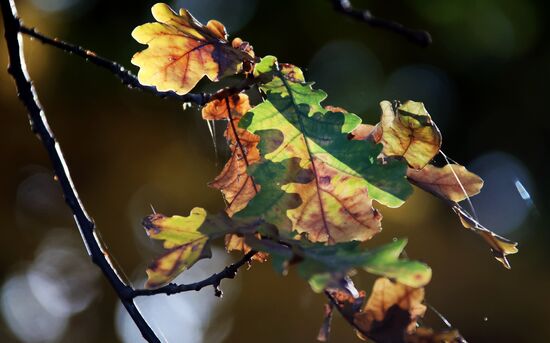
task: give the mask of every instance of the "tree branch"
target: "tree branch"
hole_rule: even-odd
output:
[[[201,106],[214,99],[222,99],[228,96],[239,93],[250,88],[257,81],[252,78],[246,78],[238,85],[221,89],[214,93],[188,93],[181,96],[175,92],[171,91],[162,92],[157,90],[155,87],[142,85],[134,74],[119,63],[105,58],[90,50],[77,45],[66,42],[59,39],[49,37],[40,33],[34,28],[24,27],[19,20],[18,31],[24,34],[34,38],[44,44],[52,46],[66,52],[85,59],[87,61],[108,71],[118,78],[122,83],[132,89],[138,89],[155,95],[164,98],[176,99],[182,102],[191,103]]]
[[[135,305],[126,295],[131,289],[116,272],[108,258],[95,232],[95,224],[84,209],[72,180],[59,144],[50,128],[46,117],[28,73],[23,53],[22,38],[19,32],[21,26],[13,0],[0,0],[5,30],[5,38],[7,45],[10,63],[8,69],[16,84],[19,98],[26,108],[29,116],[32,130],[40,139],[48,155],[63,192],[67,204],[71,210],[92,261],[100,268],[116,292],[145,339],[149,342],[160,342]]]
[[[201,281],[190,284],[177,284],[171,283],[162,287],[154,289],[137,289],[132,292],[132,297],[147,296],[159,294],[163,294],[170,295],[188,291],[198,291],[207,286],[213,286],[215,290],[215,296],[222,297],[222,291],[218,288],[222,279],[232,279],[236,276],[238,269],[247,263],[249,263],[257,251],[251,250],[238,261],[226,267],[221,271]]]
[[[432,39],[429,32],[422,30],[417,30],[409,28],[397,22],[376,17],[368,10],[359,10],[354,8],[349,0],[331,0],[332,3],[335,10],[344,14],[356,20],[364,22],[373,27],[387,30],[398,34],[406,38],[412,42],[421,46],[426,47],[432,43]]]
[[[136,290],[124,281],[117,272],[110,260],[107,253],[95,231],[95,224],[86,211],[75,188],[68,168],[59,144],[56,139],[48,123],[47,119],[27,70],[23,51],[22,32],[32,36],[45,43],[87,59],[93,63],[110,71],[131,87],[146,90],[165,97],[165,94],[148,87],[141,86],[134,75],[117,63],[105,59],[88,50],[40,35],[33,30],[23,27],[19,18],[13,0],[0,0],[0,6],[2,13],[9,58],[8,72],[15,82],[19,98],[27,110],[32,130],[39,138],[52,164],[54,172],[61,187],[66,203],[71,210],[91,260],[99,267],[115,291],[144,338],[151,343],[161,342],[144,318],[134,303],[134,297],[164,293],[171,294],[193,290],[197,290],[210,285],[214,286],[218,297],[222,295],[219,286],[222,279],[235,277],[238,269],[252,259],[256,252],[251,250],[242,259],[219,272],[204,280],[188,285],[179,285],[171,284],[155,290]],[[180,96],[174,93],[166,93],[166,96],[175,97],[183,101],[190,101],[200,104],[216,97],[222,99],[235,92],[239,92],[254,84],[253,80],[247,79],[241,86],[225,88],[212,95],[193,95],[189,97]]]

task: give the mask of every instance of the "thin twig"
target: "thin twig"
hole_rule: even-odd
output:
[[[5,30],[5,36],[10,61],[8,71],[12,76],[16,84],[19,98],[27,109],[32,129],[38,136],[47,152],[55,173],[60,184],[67,204],[71,209],[89,254],[93,261],[102,271],[116,292],[145,339],[149,342],[160,342],[131,299],[128,299],[127,294],[133,290],[121,278],[116,272],[108,258],[95,232],[95,224],[86,212],[80,200],[72,180],[59,144],[50,128],[46,117],[28,73],[23,53],[22,38],[19,32],[21,27],[13,0],[0,0]]]
[[[215,290],[215,295],[219,297],[222,296],[222,292],[219,288],[220,282],[224,279],[232,279],[236,276],[238,269],[247,263],[249,263],[253,257],[258,252],[251,250],[238,261],[226,267],[221,271],[201,281],[190,284],[177,284],[171,283],[162,287],[154,289],[137,289],[132,292],[132,297],[156,295],[157,294],[163,294],[170,295],[188,291],[198,291],[207,286],[213,286]]]
[[[119,63],[105,58],[90,50],[77,45],[66,42],[56,38],[52,38],[40,33],[34,28],[30,28],[20,24],[19,29],[20,32],[38,40],[44,44],[52,46],[74,55],[82,58],[95,65],[105,69],[114,75],[125,85],[132,89],[136,89],[151,93],[162,98],[169,98],[178,100],[182,102],[195,104],[201,106],[214,99],[222,99],[233,94],[236,94],[248,89],[257,81],[252,78],[246,78],[239,85],[224,88],[214,93],[189,93],[182,95],[172,91],[158,91],[155,87],[142,85],[133,73]]]
[[[363,10],[355,9],[349,0],[331,0],[332,3],[335,10],[353,18],[356,20],[364,22],[373,27],[380,28],[399,34],[411,41],[421,46],[426,47],[432,43],[432,39],[429,32],[422,30],[411,29],[397,22],[376,17],[368,10]]]

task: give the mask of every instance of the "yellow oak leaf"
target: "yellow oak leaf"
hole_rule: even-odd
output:
[[[390,101],[382,101],[380,105],[382,109],[382,114],[380,122],[377,126],[377,130],[381,131],[381,141],[384,146],[383,153],[387,156],[402,156],[406,159],[410,166],[416,169],[421,169],[429,163],[439,151],[442,140],[441,133],[433,121],[422,103],[412,101],[408,101],[404,104],[398,107],[396,114]]]
[[[369,239],[381,231],[382,214],[372,206],[372,201],[364,184],[364,180],[359,176],[342,172],[314,156],[313,162],[317,177],[308,183],[293,183],[283,186],[283,190],[289,193],[296,193],[300,195],[302,201],[299,207],[287,211],[287,215],[298,232],[306,232],[310,241],[335,243],[356,240],[364,241]]]
[[[214,19],[204,25],[199,22],[185,9],[180,9],[178,15],[166,4],[157,2],[152,8],[152,14],[157,22],[149,23],[136,27],[132,33],[132,37],[141,44],[147,44],[148,48],[135,54],[132,59],[132,63],[140,68],[137,78],[142,85],[154,86],[160,91],[173,91],[179,94],[187,94],[205,75],[212,81],[216,81],[224,76],[234,74],[240,71],[244,61],[250,61],[254,58],[241,49],[234,48],[227,40],[227,35],[224,25]]]
[[[156,288],[170,281],[175,277],[190,267],[197,261],[202,258],[210,257],[210,251],[207,246],[209,237],[198,231],[206,219],[206,211],[201,208],[194,208],[188,217],[176,216],[168,217],[161,214],[156,214],[149,216],[144,219],[143,224],[150,238],[164,241],[163,247],[169,250],[156,259],[146,270],[148,277],[146,284],[146,288]]]

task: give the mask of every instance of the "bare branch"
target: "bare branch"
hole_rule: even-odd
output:
[[[139,311],[132,300],[128,300],[126,294],[132,290],[121,278],[116,272],[108,258],[95,232],[95,224],[85,210],[73,183],[59,144],[50,128],[46,117],[28,73],[23,53],[22,40],[20,33],[21,26],[13,0],[0,0],[5,30],[5,38],[7,45],[10,63],[8,69],[16,84],[19,98],[27,109],[33,132],[38,135],[48,155],[63,192],[67,204],[72,212],[91,259],[102,271],[116,292],[145,339],[149,342],[160,342]]]
[[[429,32],[422,30],[417,30],[409,28],[397,22],[376,17],[368,10],[359,10],[354,8],[349,0],[331,0],[332,3],[335,10],[340,12],[356,20],[364,22],[373,27],[388,30],[403,36],[412,42],[424,47],[428,46],[433,42]]]
[[[213,286],[215,290],[215,296],[222,297],[222,292],[219,287],[220,283],[223,279],[233,279],[236,275],[239,268],[250,262],[253,257],[257,252],[252,250],[245,254],[242,259],[226,267],[221,271],[201,281],[190,284],[177,284],[171,283],[165,286],[155,289],[136,289],[131,294],[132,297],[147,296],[161,294],[171,295],[188,291],[198,291],[207,286]]]
[[[87,61],[108,71],[118,78],[122,83],[132,89],[136,89],[151,93],[162,98],[176,99],[182,102],[191,103],[201,106],[214,99],[222,99],[228,96],[239,93],[250,88],[257,81],[252,78],[247,78],[238,85],[221,89],[214,93],[191,93],[180,95],[175,92],[171,91],[162,92],[157,90],[155,87],[142,85],[134,74],[119,63],[105,58],[90,50],[77,45],[66,42],[59,39],[49,37],[40,33],[34,28],[23,26],[19,20],[19,32],[36,39],[44,44],[52,46],[66,52],[85,59]]]

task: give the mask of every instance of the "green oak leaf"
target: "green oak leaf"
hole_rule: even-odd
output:
[[[431,280],[431,268],[423,263],[406,259],[400,257],[407,243],[407,239],[401,239],[373,250],[366,250],[357,242],[348,242],[329,245],[310,242],[304,239],[300,240],[283,240],[281,245],[270,240],[247,236],[247,243],[255,249],[267,252],[271,255],[274,267],[278,272],[283,272],[289,264],[296,263],[300,275],[309,281],[315,291],[323,290],[331,279],[330,274],[344,275],[352,269],[359,268],[363,269],[370,273],[381,276],[385,276],[405,285],[417,288],[425,285]]]
[[[307,233],[310,240],[331,243],[355,240],[367,240],[381,230],[381,214],[372,207],[372,199],[391,207],[400,206],[413,190],[405,177],[407,165],[403,162],[392,159],[382,162],[377,159],[384,147],[369,141],[353,141],[348,139],[347,135],[361,123],[360,117],[346,112],[333,112],[322,108],[320,101],[325,98],[309,84],[289,79],[273,58],[264,58],[257,68],[258,73],[269,73],[271,80],[263,86],[268,98],[241,118],[239,126],[260,136],[259,148],[264,160],[256,167],[250,169],[250,173],[262,188],[248,206],[266,209],[255,212],[277,226],[289,217],[292,227],[279,227],[280,230]],[[298,207],[270,207],[273,203],[261,204],[262,199],[273,199],[277,196],[271,196],[261,193],[274,191],[280,197],[280,190],[300,196],[301,202]],[[266,161],[285,164],[277,168],[280,175],[273,174],[274,168],[261,168]],[[305,181],[302,170],[309,170],[313,177]],[[298,159],[299,164],[284,162],[290,159]],[[262,174],[267,169],[271,171],[267,179]],[[267,189],[262,179],[271,184]],[[271,180],[277,180],[274,187]]]
[[[283,97],[292,96],[294,100],[297,104],[307,104],[310,108],[310,114],[323,111],[322,106],[319,104],[326,99],[327,95],[324,91],[312,89],[313,82],[306,82],[303,73],[300,68],[290,64],[282,63],[278,63],[276,57],[272,56],[265,56],[260,62],[255,65],[254,76],[263,81],[260,85],[260,89],[267,94],[278,94]],[[292,92],[289,91],[287,84],[293,85]]]

